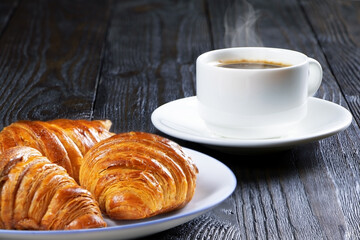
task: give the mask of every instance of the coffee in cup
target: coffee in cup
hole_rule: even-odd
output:
[[[245,69],[268,69],[286,67],[290,66],[290,65],[278,62],[273,62],[265,60],[259,60],[253,61],[255,60],[240,59],[242,60],[220,60],[218,65],[217,66],[226,68]]]

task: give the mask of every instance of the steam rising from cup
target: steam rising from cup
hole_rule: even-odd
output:
[[[256,33],[255,29],[255,25],[257,20],[259,16],[259,12],[254,10],[254,9],[247,1],[244,0],[240,1],[235,1],[226,11],[224,19],[225,34],[224,39],[224,43],[225,47],[259,47],[263,46],[262,42]]]

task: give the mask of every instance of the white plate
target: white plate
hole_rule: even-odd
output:
[[[79,230],[59,231],[33,231],[11,230],[0,230],[0,239],[52,239],[84,239],[88,240],[93,239],[127,239],[140,237],[166,230],[191,220],[209,210],[223,201],[232,194],[236,186],[236,179],[232,171],[222,163],[213,158],[194,150],[184,148],[185,152],[190,155],[199,169],[199,173],[197,179],[197,187],[193,199],[182,209],[172,212],[143,220],[135,221],[113,221],[107,218],[108,227],[104,228]]]
[[[285,149],[297,145],[321,139],[337,133],[342,130],[346,129],[350,124],[352,120],[352,116],[348,110],[334,103],[324,100],[316,98],[309,98],[308,107],[308,113],[305,119],[301,121],[296,130],[280,138],[248,140],[241,139],[220,137],[212,134],[207,128],[205,124],[200,117],[198,113],[197,106],[198,102],[196,97],[189,97],[170,102],[161,106],[154,111],[151,117],[152,122],[157,129],[171,136],[185,140],[199,143],[219,148],[223,150],[237,151],[246,150],[250,151],[267,150],[272,150]]]

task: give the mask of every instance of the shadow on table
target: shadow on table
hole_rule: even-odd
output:
[[[231,153],[207,147],[207,146],[186,142],[180,142],[181,145],[198,151],[208,155],[220,161],[229,167],[234,172],[238,179],[238,181],[240,176],[244,180],[241,175],[246,174],[255,175],[257,179],[260,178],[281,178],[293,175],[294,174],[317,167],[318,162],[317,158],[318,150],[318,142],[309,143],[304,145],[297,146],[291,149],[275,151],[259,152],[254,151],[250,152],[245,152]]]

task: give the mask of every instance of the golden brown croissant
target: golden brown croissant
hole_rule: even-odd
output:
[[[45,122],[41,121],[21,121],[14,123],[3,129],[0,133],[0,153],[9,148],[16,146],[27,146],[32,147],[38,150],[52,162],[64,167],[71,177],[72,176],[77,182],[79,170],[83,156],[94,144],[113,135],[109,130],[111,126],[111,121],[107,120],[97,120],[93,121],[81,120],[59,119]]]
[[[64,168],[52,163],[37,150],[29,147],[19,146],[4,151],[0,156],[0,227],[8,229],[23,229],[44,230],[67,229],[79,229],[86,228],[105,227],[106,225],[101,215],[100,209],[90,193],[78,185],[73,178],[69,176]]]
[[[161,213],[180,208],[190,201],[194,193],[196,182],[196,175],[198,171],[191,158],[184,153],[179,145],[169,140],[159,136],[147,133],[137,132],[130,132],[116,135],[100,142],[90,149],[84,157],[83,163],[80,169],[79,179],[82,186],[88,189],[99,203],[100,209],[114,219],[139,219],[149,217]]]

